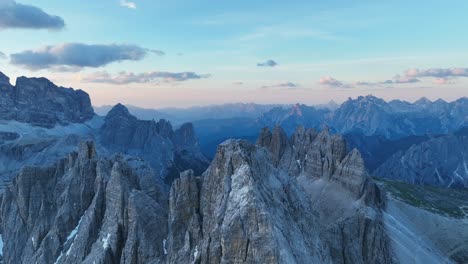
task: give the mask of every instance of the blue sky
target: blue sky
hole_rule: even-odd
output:
[[[466,34],[468,1],[393,1],[386,3],[379,1],[185,1],[134,0],[130,1],[110,0],[91,1],[33,0],[0,0],[0,12],[12,12],[19,17],[14,21],[0,21],[0,50],[5,56],[0,61],[0,70],[13,78],[22,75],[47,77],[59,84],[82,89],[90,93],[94,104],[100,105],[120,102],[149,107],[204,105],[229,102],[296,103],[316,104],[331,100],[342,101],[351,96],[373,94],[389,100],[396,98],[412,100],[425,96],[431,99],[443,98],[449,101],[468,94],[468,34]],[[31,14],[17,11],[30,7],[38,8],[47,19],[42,28]]]

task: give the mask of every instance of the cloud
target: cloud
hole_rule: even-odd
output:
[[[262,86],[262,88],[295,88],[299,87],[299,85],[295,83],[291,82],[283,82],[285,83],[281,83],[273,85],[266,86]]]
[[[128,1],[124,0],[121,0],[120,3],[121,6],[124,7],[131,9],[136,9],[137,7],[135,2]]]
[[[0,0],[0,29],[17,28],[38,29],[42,29],[59,30],[65,28],[65,22],[61,17],[45,13],[42,9],[34,6],[20,4],[15,1],[11,0]]]
[[[324,85],[331,87],[348,87],[343,82],[339,81],[336,79],[330,76],[324,76],[326,77],[321,77],[319,80],[319,84]]]
[[[264,62],[257,63],[257,66],[260,67],[274,67],[278,65],[279,64],[275,61],[271,59],[269,60],[268,60]]]
[[[414,83],[420,82],[420,80],[411,76],[404,76],[396,75],[393,79],[393,83],[396,84]],[[385,84],[389,83],[390,80],[388,80],[383,83]]]
[[[161,56],[165,55],[165,52],[158,50],[152,49],[148,49],[148,51],[156,55]]]
[[[35,50],[27,50],[19,53],[11,54],[10,58],[12,64],[24,67],[32,70],[66,68],[101,67],[113,62],[119,62],[128,60],[133,61],[137,61],[143,59],[149,53],[163,54],[162,52],[143,48],[135,45],[120,45],[116,44],[104,45],[90,45],[78,43],[68,43],[54,46],[45,46]]]
[[[4,53],[0,51],[0,59],[7,59],[7,57]]]
[[[116,84],[120,85],[134,83],[149,83],[158,81],[169,82],[180,82],[189,80],[198,79],[208,78],[211,76],[208,74],[204,75],[200,75],[196,73],[192,72],[171,72],[155,71],[136,74],[131,72],[121,72],[113,76],[105,71],[101,71],[88,75],[81,78],[81,81],[85,82],[96,83],[103,83]]]
[[[433,84],[441,85],[452,84],[454,83],[452,79],[446,78],[437,78],[432,81]]]
[[[358,81],[351,84],[347,84],[343,82],[337,80],[329,76],[327,77],[322,77],[319,81],[320,84],[326,85],[330,87],[340,87],[345,88],[359,86],[374,86],[396,84],[408,84],[421,82],[421,78],[435,78],[431,83],[439,85],[453,84],[455,78],[462,77],[468,77],[468,68],[433,68],[425,70],[421,70],[416,68],[413,68],[405,71],[402,75],[396,74],[392,79],[376,82]]]
[[[235,85],[241,85],[245,84],[241,81],[237,81],[232,83]]]
[[[459,77],[468,77],[468,68],[433,68],[425,70],[421,70],[416,68],[406,70],[405,75],[409,77],[433,77],[438,78]]]

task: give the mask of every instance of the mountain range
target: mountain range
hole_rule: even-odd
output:
[[[210,116],[179,125],[174,129],[168,120],[142,120],[123,104],[114,105],[104,116],[94,114],[89,97],[85,92],[56,86],[46,79],[20,77],[13,87],[2,74],[0,101],[8,104],[0,113],[0,176],[4,183],[0,185],[0,250],[2,263],[384,263],[468,263],[468,204],[466,160],[468,98],[450,102],[420,100],[413,104],[401,101],[388,102],[372,96],[350,99],[338,107],[278,106],[242,114]],[[216,146],[212,157],[205,158],[202,140]]]

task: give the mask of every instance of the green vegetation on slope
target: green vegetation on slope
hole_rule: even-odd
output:
[[[397,181],[392,181],[380,178],[374,178],[379,184],[381,186],[395,198],[416,207],[427,210],[434,213],[456,218],[468,218],[468,190],[464,189],[456,189],[440,188],[429,186],[415,185]]]

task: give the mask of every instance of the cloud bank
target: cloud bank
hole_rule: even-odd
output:
[[[359,81],[352,83],[346,83],[335,79],[329,76],[323,77],[319,80],[319,84],[325,85],[329,87],[344,88],[349,88],[359,86],[377,86],[381,85],[404,84],[408,84],[421,82],[421,79],[426,78],[434,78],[432,81],[433,84],[442,85],[453,84],[455,78],[468,77],[468,68],[433,68],[422,70],[417,68],[413,68],[405,71],[402,75],[398,74],[391,79],[386,80],[377,82]]]
[[[0,51],[0,59],[7,59],[7,57],[4,53]]]
[[[17,28],[36,29],[40,29],[59,30],[65,28],[65,22],[61,17],[53,15],[48,14],[38,7],[27,5],[20,4],[15,1],[11,0],[0,0],[0,29]]]
[[[121,72],[115,75],[112,75],[105,71],[101,71],[82,77],[82,82],[99,83],[104,83],[121,85],[133,83],[149,83],[158,81],[169,82],[180,82],[189,80],[198,79],[209,78],[210,74],[200,75],[194,72],[173,72],[155,71],[136,74],[131,72]]]
[[[129,61],[137,61],[142,59],[150,53],[154,53],[159,55],[163,54],[161,51],[151,50],[134,45],[120,45],[116,44],[104,45],[90,45],[79,43],[68,43],[54,46],[45,46],[36,50],[27,50],[19,53],[11,54],[10,58],[12,64],[27,68],[31,70],[69,68],[76,69],[87,67],[100,67],[114,62]]]
[[[295,83],[291,82],[283,82],[285,83],[281,83],[273,85],[266,86],[262,86],[262,88],[295,88],[299,87],[299,85]]]
[[[343,82],[339,81],[336,79],[330,76],[324,76],[319,79],[319,84],[324,85],[331,87],[343,87],[345,86]]]
[[[425,70],[421,70],[416,68],[412,69],[410,69],[405,72],[405,75],[411,77],[433,77],[438,78],[459,77],[468,77],[468,68],[433,68]]]
[[[260,67],[274,67],[278,65],[279,64],[275,61],[271,59],[269,60],[268,60],[264,62],[257,63],[257,66]]]

